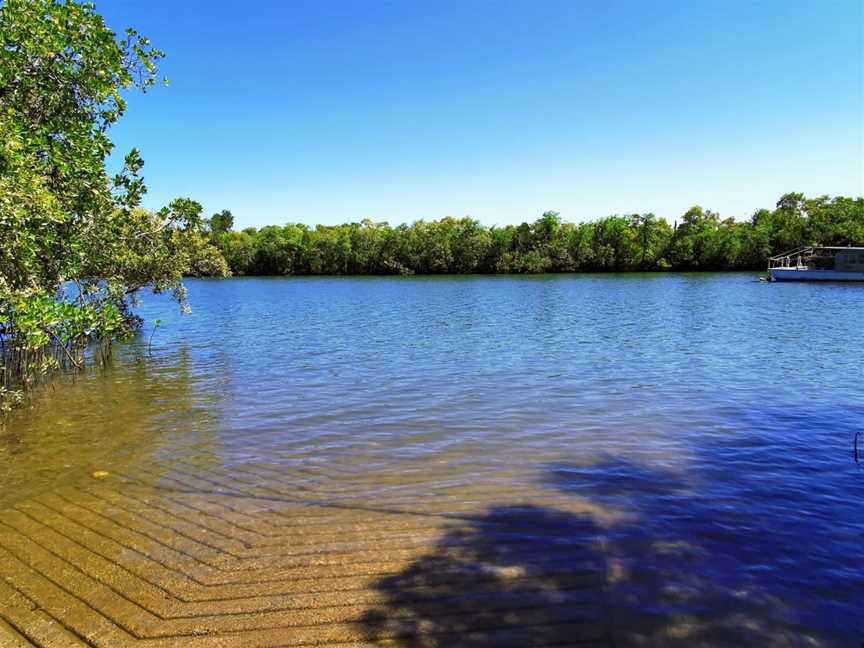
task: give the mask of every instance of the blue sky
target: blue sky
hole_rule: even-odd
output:
[[[631,2],[535,0],[303,0],[224,2],[196,0],[103,0],[96,5],[115,31],[132,25],[168,53],[161,68],[171,85],[131,99],[128,114],[112,133],[119,150],[138,145],[146,161],[147,207],[157,208],[178,195],[202,201],[207,212],[231,208],[238,227],[296,222],[333,224],[370,218],[393,223],[468,214],[488,225],[532,220],[545,210],[558,210],[566,220],[581,221],[614,213],[653,212],[672,221],[694,203],[741,219],[759,207],[770,207],[782,193],[864,195],[864,4],[860,0]]]

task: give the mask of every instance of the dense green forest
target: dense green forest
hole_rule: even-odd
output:
[[[221,252],[232,273],[239,275],[333,274],[532,273],[551,272],[653,270],[743,270],[764,268],[768,257],[801,245],[864,245],[864,198],[824,197],[809,199],[798,193],[782,195],[774,210],[761,209],[746,220],[724,219],[712,211],[694,207],[673,224],[652,214],[617,215],[579,224],[563,222],[556,212],[547,212],[534,222],[488,228],[469,218],[448,218],[396,226],[369,221],[333,226],[294,224],[232,231],[233,217],[226,209],[208,220],[211,239]]]

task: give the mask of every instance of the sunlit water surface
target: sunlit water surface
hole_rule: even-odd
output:
[[[864,472],[853,460],[853,435],[864,427],[864,285],[762,284],[751,274],[537,276],[533,277],[232,279],[188,281],[193,314],[185,317],[165,297],[144,296],[142,314],[162,321],[148,350],[149,324],[141,339],[118,350],[112,367],[51,386],[29,408],[13,414],[0,434],[0,509],[70,484],[85,483],[96,469],[122,475],[159,465],[157,484],[172,477],[172,465],[203,474],[245,474],[248,488],[278,490],[308,503],[352,502],[420,514],[427,510],[467,510],[483,524],[522,519],[524,538],[538,540],[540,553],[563,542],[579,546],[580,556],[603,563],[606,594],[620,633],[681,640],[710,626],[709,640],[768,645],[779,637],[793,645],[855,645],[864,638]],[[542,559],[521,549],[512,563]],[[548,528],[554,528],[554,542],[542,544]]]

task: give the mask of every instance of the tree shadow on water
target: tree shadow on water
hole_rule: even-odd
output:
[[[370,640],[394,637],[401,646],[416,648],[436,646],[517,646],[604,642],[608,637],[602,594],[606,578],[605,565],[592,543],[599,530],[589,517],[533,506],[502,506],[489,509],[484,515],[458,522],[439,540],[435,549],[398,574],[380,579],[374,587],[385,597],[386,604],[369,611],[362,620],[363,631]]]
[[[584,513],[527,505],[494,506],[476,517],[458,519],[432,550],[399,573],[381,579],[374,584],[384,603],[367,611],[360,626],[369,641],[386,640],[410,648],[441,646],[535,646],[558,645],[665,646],[817,646],[854,645],[851,634],[829,632],[801,621],[781,592],[761,587],[760,574],[739,572],[757,551],[770,550],[772,544],[743,548],[735,512],[706,500],[676,476],[616,458],[586,466],[553,464],[544,475],[544,486],[593,503]],[[597,516],[597,511],[623,511],[623,516]]]

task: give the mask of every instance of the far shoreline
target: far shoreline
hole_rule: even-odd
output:
[[[658,270],[596,270],[534,273],[427,273],[405,274],[329,274],[325,273],[317,274],[308,273],[298,274],[248,274],[232,275],[221,277],[188,275],[184,277],[184,281],[191,279],[213,281],[221,281],[238,279],[339,278],[397,278],[401,279],[424,278],[452,278],[456,277],[477,278],[529,278],[552,277],[604,276],[619,275],[642,275],[661,276],[690,274],[699,275],[721,274],[726,275],[752,275],[767,274],[765,270],[704,270],[700,269],[672,270]]]

